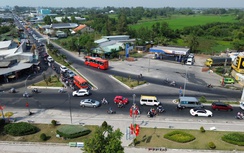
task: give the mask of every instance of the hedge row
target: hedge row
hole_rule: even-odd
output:
[[[193,135],[180,131],[173,131],[164,135],[164,138],[174,141],[178,142],[183,143],[189,142],[195,140],[195,137]]]
[[[71,139],[74,138],[75,138],[89,134],[92,131],[84,127],[77,125],[67,125],[65,126],[59,127],[56,132],[58,134],[62,137]]]
[[[24,122],[20,122],[18,123],[14,123],[8,124],[4,126],[4,132],[10,135],[15,136],[21,136],[26,135],[33,134],[39,131],[39,130],[40,129],[35,126],[31,124]]]
[[[230,133],[223,136],[222,139],[223,141],[233,144],[240,146],[244,146],[244,135],[243,133],[239,133],[235,132],[234,133]]]

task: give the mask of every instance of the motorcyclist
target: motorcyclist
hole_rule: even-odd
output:
[[[164,109],[163,108],[160,104],[157,108],[158,112],[163,112]]]
[[[15,93],[16,92],[15,88],[11,88],[10,91],[11,93]]]
[[[109,106],[109,111],[112,115],[113,111],[111,107],[110,108]]]
[[[58,90],[60,91],[58,92],[63,93],[64,91],[64,89],[62,88]]]
[[[102,100],[102,104],[107,104],[108,103],[106,99],[104,97]]]
[[[120,103],[119,101],[118,106],[120,108],[124,107],[124,105],[121,101]]]
[[[34,87],[33,92],[37,93],[39,91],[37,90],[39,89],[35,88]]]

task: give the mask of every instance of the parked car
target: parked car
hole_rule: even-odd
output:
[[[80,106],[83,107],[92,107],[96,108],[100,106],[101,105],[100,101],[95,100],[91,99],[84,99],[80,101]]]
[[[235,82],[236,81],[232,78],[224,78],[224,83],[227,84],[234,84]],[[220,83],[222,83],[223,79],[220,79]]]
[[[61,72],[65,72],[69,69],[67,67],[62,65],[61,67],[60,65],[60,70]]]
[[[213,102],[212,105],[211,104],[213,110],[220,110],[233,111],[233,109],[231,105],[223,103],[224,102]]]
[[[52,57],[50,56],[48,56],[47,59],[48,62],[53,62],[54,61]]]
[[[128,102],[128,98],[126,98],[122,96],[115,96],[114,101],[114,103],[119,104],[117,103],[127,104]]]
[[[88,96],[89,94],[89,90],[85,89],[81,89],[79,90],[73,91],[72,95],[75,96]]]
[[[208,117],[212,117],[213,115],[211,111],[209,110],[208,110],[201,108],[192,108],[194,109],[190,109],[190,114],[193,116],[199,116]]]

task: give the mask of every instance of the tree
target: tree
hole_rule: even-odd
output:
[[[190,35],[192,36],[189,36],[187,41],[189,45],[190,51],[195,52],[196,51],[198,46],[199,46],[199,42],[197,38],[198,37],[194,35]]]
[[[84,145],[84,151],[87,153],[106,153],[110,152],[115,153],[123,153],[124,151],[124,149],[121,144],[122,144],[121,140],[123,133],[118,129],[114,131],[113,132],[113,128],[110,125],[109,126],[105,120],[100,127],[96,128],[93,135],[90,139],[85,140]]]
[[[45,24],[50,25],[52,23],[51,18],[51,17],[47,15],[48,16],[45,16],[43,20],[45,23]]]

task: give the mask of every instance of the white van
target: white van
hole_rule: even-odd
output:
[[[205,107],[196,99],[198,98],[192,97],[180,97],[179,100],[179,102],[177,106],[178,109],[189,108],[199,107],[201,108]]]
[[[158,101],[156,96],[151,96],[141,95],[140,101],[140,105],[156,106],[157,106],[161,104],[162,103]]]

